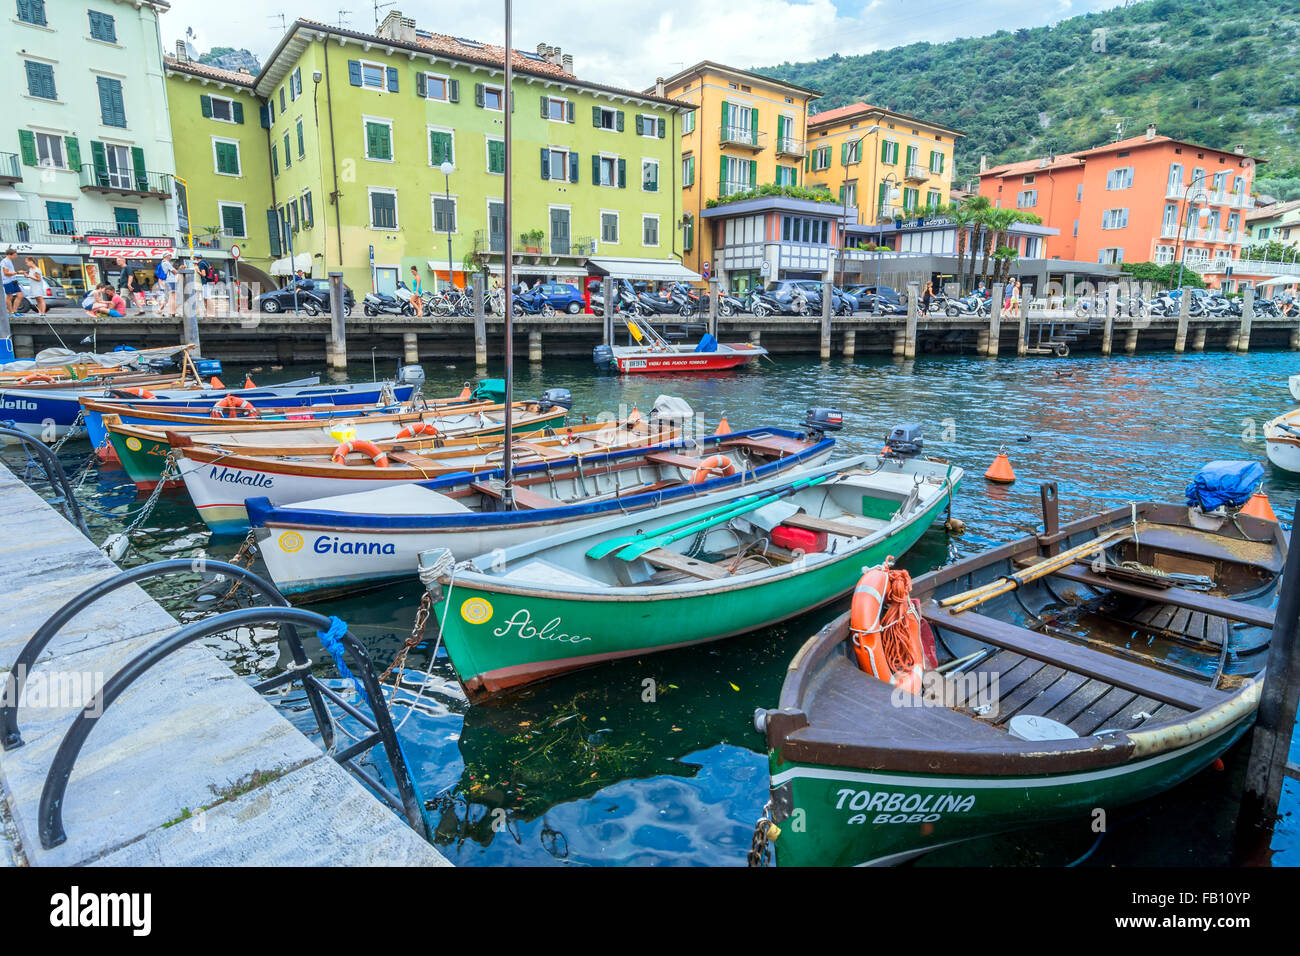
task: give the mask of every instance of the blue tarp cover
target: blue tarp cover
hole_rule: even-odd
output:
[[[716,339],[709,333],[705,333],[701,340],[694,350],[696,352],[716,352],[718,343]]]
[[[1199,471],[1186,491],[1188,506],[1198,506],[1203,510],[1212,510],[1224,504],[1243,505],[1262,481],[1264,474],[1263,466],[1256,461],[1215,461],[1207,464]]]

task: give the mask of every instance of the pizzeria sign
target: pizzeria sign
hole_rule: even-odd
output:
[[[164,238],[109,236],[86,236],[85,241],[91,248],[91,254],[98,258],[157,259],[168,253],[175,252],[171,240]]]

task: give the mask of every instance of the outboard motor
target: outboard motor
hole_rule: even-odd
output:
[[[572,398],[570,390],[566,388],[551,388],[544,392],[538,402],[539,410],[548,411],[554,407],[560,407],[568,411],[572,406]]]
[[[840,410],[826,407],[809,408],[806,415],[805,426],[811,435],[819,438],[824,438],[827,432],[836,432],[843,429],[843,415]]]
[[[601,367],[614,365],[615,361],[612,349],[609,345],[602,344],[593,347],[593,360],[596,365]]]
[[[885,438],[885,449],[882,456],[900,459],[908,459],[916,457],[922,453],[924,442],[921,424],[909,423],[894,427]]]
[[[399,367],[396,375],[398,383],[414,386],[417,391],[422,387],[425,381],[425,374],[421,366],[417,365],[408,365]]]

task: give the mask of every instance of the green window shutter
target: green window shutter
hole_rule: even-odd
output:
[[[271,144],[271,154],[270,152],[271,166],[273,175],[278,175],[278,150],[275,144]]]
[[[143,149],[139,147],[131,147],[133,169],[137,184],[137,188],[142,191],[148,190],[148,180]]]
[[[641,114],[635,114],[635,131],[638,136],[642,135],[642,128],[643,118]]]
[[[93,164],[97,181],[101,185],[106,185],[108,173],[105,147],[102,142],[96,141],[91,141],[92,159]]]
[[[236,124],[244,124],[244,111],[242,102],[236,100],[232,102],[232,116]]]
[[[544,94],[540,96],[541,114],[542,119],[549,119],[549,98]]]
[[[485,104],[484,84],[480,83],[475,85],[475,105],[478,107],[483,108]]]
[[[778,141],[782,140],[784,137],[785,118],[783,114],[779,114],[777,124],[777,135]]]
[[[139,236],[139,213],[137,209],[126,207],[113,207],[114,218],[118,233],[127,236]]]
[[[624,112],[619,109],[616,113],[616,131],[623,132],[625,128],[624,122]]]
[[[275,209],[267,209],[266,214],[270,251],[272,255],[277,256],[282,255],[282,248],[280,238],[279,218]]]
[[[504,173],[504,142],[494,140],[489,143],[489,171],[495,173]]]
[[[848,143],[847,141],[841,144],[841,165],[847,165],[848,161]]]
[[[451,78],[448,82],[447,86],[448,92],[448,101],[452,103],[459,103],[459,80],[455,78]]]
[[[592,185],[600,185],[600,156],[597,154],[592,154]],[[598,106],[596,109],[599,110]]]
[[[200,98],[201,111],[203,118],[212,118],[212,108],[211,97],[206,94],[202,94]]]
[[[284,161],[286,169],[290,168],[292,165],[290,141],[290,135],[286,132],[283,137],[283,141]]]
[[[757,186],[757,160],[749,160],[749,183],[752,188]]]
[[[580,159],[578,152],[571,152],[569,158],[569,181],[576,184],[579,180]]]
[[[305,149],[304,128],[302,122],[298,121],[296,125],[297,145],[299,157],[305,155]]]
[[[728,129],[729,123],[729,103],[724,100],[721,106],[721,124],[724,130]]]
[[[541,165],[541,178],[545,180],[549,179],[549,172],[550,152],[548,148],[543,146],[540,151]]]
[[[38,156],[35,143],[35,136],[31,130],[19,130],[20,151],[22,157],[22,161],[25,165],[34,166],[38,165]]]
[[[883,211],[886,201],[886,183],[882,182],[879,185],[878,194],[877,215],[880,215]]]
[[[657,118],[657,137],[662,139],[666,137],[666,119],[662,118]]]
[[[593,127],[601,127],[602,110],[600,106],[592,106],[593,122]]]
[[[571,100],[566,103],[566,119],[567,123],[571,124],[575,123],[575,103]]]
[[[808,172],[811,168],[811,159],[812,155],[811,151],[805,154],[805,172]]]
[[[618,188],[626,188],[626,160],[620,157],[617,162],[617,182]]]
[[[720,160],[720,177],[719,182],[721,191],[722,186],[727,182],[728,170],[728,158],[724,155]]]
[[[427,80],[426,75],[422,72],[417,72],[416,77],[415,92],[417,97],[422,98],[427,98]]]
[[[755,144],[758,140],[759,122],[759,111],[757,107],[753,107],[751,111],[752,115],[751,128]]]
[[[66,161],[70,170],[79,170],[81,165],[81,157],[78,138],[72,136],[68,136],[64,138]]]

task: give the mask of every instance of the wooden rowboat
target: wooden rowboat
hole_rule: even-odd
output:
[[[939,846],[1042,822],[1078,818],[1160,793],[1207,767],[1247,730],[1253,718],[1288,543],[1278,524],[1241,514],[1205,531],[1206,517],[1181,506],[1147,503],[1116,509],[1057,528],[1055,486],[1044,486],[1045,530],[919,578],[911,591],[934,638],[939,665],[927,673],[917,696],[863,673],[853,655],[850,615],[841,616],[808,641],[790,663],[778,707],[755,714],[770,753],[771,819],[782,828],[774,847],[778,865],[836,865],[897,863]],[[800,826],[784,825],[796,807],[803,814]]]
[[[596,663],[716,640],[770,626],[844,595],[854,587],[863,566],[906,551],[948,505],[962,472],[944,463],[862,456],[709,496],[662,506],[651,515],[623,516],[480,557],[453,568],[437,550],[421,554],[422,578],[446,562],[433,594],[443,642],[471,701]]]
[[[1300,472],[1300,408],[1273,419],[1264,424],[1263,430],[1267,457],[1275,466],[1291,472]]]

